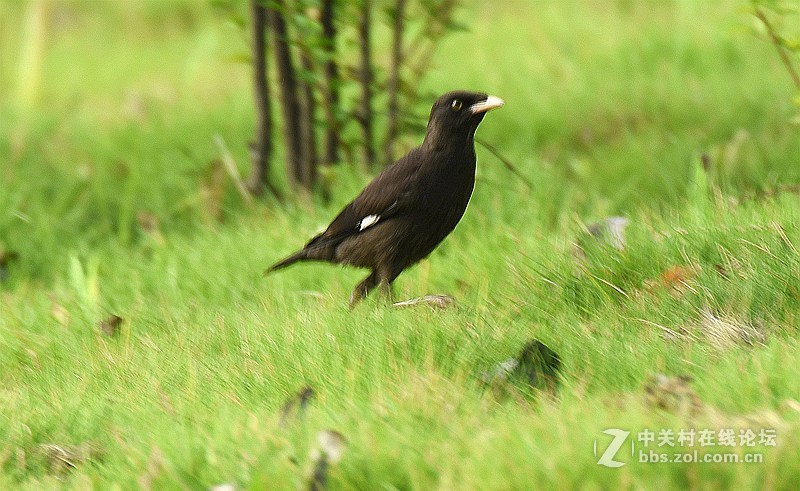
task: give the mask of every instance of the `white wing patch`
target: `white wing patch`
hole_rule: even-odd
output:
[[[377,215],[368,215],[362,219],[359,223],[359,231],[362,231],[378,222],[381,216]]]

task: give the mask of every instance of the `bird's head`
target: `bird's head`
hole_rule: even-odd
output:
[[[465,144],[464,137],[469,142],[473,137],[476,129],[487,111],[504,106],[504,101],[497,97],[478,92],[460,91],[454,91],[442,95],[434,104],[431,110],[424,144],[440,146],[450,141],[459,144]]]

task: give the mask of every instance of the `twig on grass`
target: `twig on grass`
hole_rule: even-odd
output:
[[[768,19],[764,11],[760,8],[757,7],[754,9],[755,15],[764,25],[771,40],[791,77],[796,87],[800,90],[800,75],[795,69],[788,55],[781,39]]]

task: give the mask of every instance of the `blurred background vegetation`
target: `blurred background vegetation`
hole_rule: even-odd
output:
[[[800,178],[800,140],[792,65],[797,65],[797,6],[783,1],[559,2],[516,0],[497,2],[410,1],[400,41],[404,55],[398,69],[398,110],[387,109],[397,41],[397,2],[337,2],[335,60],[321,41],[320,9],[325,2],[297,1],[285,14],[295,63],[310,52],[312,69],[297,68],[296,80],[311,84],[318,105],[325,96],[324,64],[333,59],[339,65],[341,97],[334,115],[338,144],[337,161],[325,160],[325,139],[332,125],[321,106],[313,115],[319,182],[304,182],[294,172],[281,106],[285,101],[267,35],[273,148],[267,180],[272,191],[253,209],[251,193],[261,190],[250,169],[253,147],[258,145],[257,109],[253,93],[251,5],[244,1],[76,1],[35,0],[0,2],[0,178],[0,240],[7,251],[43,251],[24,261],[20,277],[46,279],[62,260],[56,250],[88,250],[100,244],[145,245],[154,231],[183,233],[236,216],[262,220],[276,209],[312,211],[316,227],[359,189],[373,171],[419,142],[430,103],[437,94],[456,88],[483,90],[504,97],[509,104],[478,132],[535,185],[530,189],[481,147],[476,206],[514,228],[521,219],[520,202],[544,228],[645,208],[667,211],[681,205],[692,182],[694,162],[704,161],[710,185],[736,200],[793,188]],[[368,4],[372,9],[371,143],[366,143],[363,125],[362,14]],[[313,191],[291,197],[298,186]],[[388,126],[394,116],[398,120],[392,134]]]
[[[397,128],[392,140],[390,90],[395,58],[398,0],[340,1],[335,21],[341,96],[336,112],[337,159],[326,158],[325,45],[320,42],[323,1],[295,0],[285,14],[298,78],[315,90],[318,181],[298,179],[286,146],[282,90],[269,31],[266,41],[273,144],[268,188],[252,181],[252,150],[260,132],[254,99],[252,5],[243,0],[0,0],[0,469],[0,487],[57,487],[61,482],[37,453],[42,444],[97,442],[106,455],[72,472],[75,488],[137,482],[143,487],[207,487],[227,479],[262,488],[268,483],[301,483],[310,435],[302,425],[279,430],[278,411],[286,397],[309,383],[321,395],[307,416],[314,429],[336,427],[353,442],[336,481],[348,487],[525,487],[534,481],[571,488],[592,479],[604,487],[688,487],[706,477],[711,486],[793,486],[799,474],[797,408],[798,217],[800,133],[797,123],[798,15],[796,2],[728,0],[406,0],[402,42],[409,55],[397,70]],[[398,281],[399,296],[446,291],[457,297],[458,307],[442,312],[365,307],[348,314],[342,301],[362,272],[311,265],[263,280],[261,271],[325,225],[389,159],[419,143],[433,97],[456,88],[482,90],[506,99],[506,106],[487,117],[477,132],[529,182],[519,179],[493,153],[478,145],[478,181],[469,209],[451,238]],[[668,425],[695,424],[632,402],[646,377],[656,371],[695,376],[693,387],[705,405],[718,408],[708,425],[726,425],[735,417],[764,410],[780,430],[780,446],[758,467],[631,466],[620,472],[601,470],[589,450],[601,429],[613,424]],[[524,393],[497,398],[475,380],[535,334],[560,354],[565,374],[557,400],[537,405]],[[622,214],[630,220],[625,251],[586,238],[584,224]],[[368,151],[364,121],[363,30],[370,26],[372,150]],[[445,19],[433,13],[449,5]]]

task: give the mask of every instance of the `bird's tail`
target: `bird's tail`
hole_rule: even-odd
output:
[[[264,273],[265,276],[275,271],[288,267],[296,262],[304,260],[308,258],[307,250],[304,249],[293,254],[285,258],[269,267]]]

